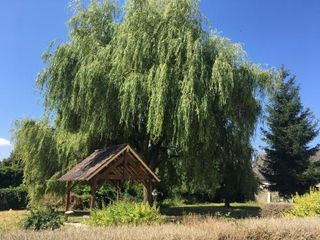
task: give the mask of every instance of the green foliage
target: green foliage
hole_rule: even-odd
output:
[[[0,210],[17,209],[23,209],[27,206],[28,200],[27,195],[27,191],[26,186],[22,185],[23,177],[23,172],[22,161],[18,157],[18,156],[12,153],[8,158],[4,159],[0,162]]]
[[[142,224],[147,224],[160,223],[164,220],[158,209],[154,207],[150,207],[148,204],[142,203],[138,203],[130,201],[120,201],[113,203],[109,206],[101,210],[96,210],[91,213],[90,224],[98,226],[116,225],[123,224],[135,224],[133,225]]]
[[[116,199],[116,188],[113,184],[109,183],[106,183],[98,189],[96,195],[96,206],[100,208],[105,206],[109,203]],[[86,185],[76,185],[74,189],[73,188],[73,192],[77,194],[81,197],[82,205],[81,207],[85,208],[89,208],[90,204],[91,196],[91,191],[90,186]]]
[[[300,217],[315,216],[320,216],[320,192],[314,189],[313,188],[310,192],[303,194],[305,195],[300,195],[296,194],[293,198],[293,202],[294,204],[293,208],[289,211],[288,216]]]
[[[4,166],[0,165],[0,188],[16,187],[22,184],[23,178],[23,170],[24,169],[15,167],[9,166]]]
[[[185,199],[184,199],[180,196],[178,195],[177,195],[173,196],[174,197],[164,199],[161,203],[161,205],[168,206],[180,206],[185,204]]]
[[[116,200],[117,196],[117,189],[115,185],[106,181],[97,191],[96,194],[96,206],[99,208],[103,208],[112,202]],[[120,190],[121,190],[120,199],[130,201],[136,201],[138,202],[143,200],[143,185],[138,183],[129,182],[125,182],[123,186]],[[78,184],[73,188],[73,192],[77,194],[81,197],[82,203],[82,207],[87,208],[90,206],[91,192],[90,186]]]
[[[28,203],[27,190],[24,186],[17,186],[19,187],[14,187],[4,188],[0,189],[0,210],[17,209],[25,209]]]
[[[55,133],[54,128],[48,127],[46,122],[40,122],[38,123],[32,120],[24,120],[16,123],[17,127],[14,133],[16,141],[15,153],[23,159],[24,169],[24,182],[28,189],[28,193],[30,200],[30,204],[33,205],[42,197],[46,190],[48,180],[59,170],[59,166],[57,156]]]
[[[142,201],[143,201],[143,184],[139,183],[126,182],[124,185],[123,192],[121,197],[124,199],[137,202]]]
[[[0,163],[0,167],[11,167],[16,169],[20,169],[23,168],[23,163],[21,159],[22,158],[18,158],[20,157],[12,151],[10,154],[11,155],[7,158],[4,158]]]
[[[78,5],[74,16],[70,19],[69,26],[70,30],[69,41],[52,48],[43,56],[46,66],[37,79],[37,85],[44,97],[46,116],[51,124],[44,120],[39,122],[26,121],[19,124],[16,133],[17,149],[25,163],[25,181],[28,187],[32,202],[36,202],[44,191],[63,189],[56,182],[56,178],[95,149],[118,143],[126,142],[132,145],[143,155],[146,162],[153,170],[159,171],[160,176],[170,192],[169,186],[180,187],[190,192],[206,192],[211,195],[222,186],[226,186],[233,195],[249,182],[251,151],[250,140],[261,112],[261,98],[266,89],[271,86],[271,74],[248,60],[240,45],[236,44],[212,31],[205,31],[203,17],[200,12],[199,1],[193,0],[127,0],[123,13],[119,13],[119,7],[112,1],[91,1],[86,9]],[[230,179],[240,181],[241,187],[230,184]]]
[[[271,184],[270,188],[275,191],[279,191],[280,195],[285,197],[289,197],[297,192],[300,194],[307,192],[309,188],[319,181],[319,166],[317,171],[309,167],[316,167],[316,164],[311,165],[310,159],[319,149],[319,144],[312,148],[310,145],[311,141],[318,135],[318,129],[317,124],[312,113],[309,109],[305,109],[301,103],[299,92],[299,88],[296,86],[295,77],[291,77],[287,80],[289,73],[283,67],[279,74],[280,85],[278,89],[275,93],[268,108],[268,115],[267,119],[268,129],[263,131],[265,139],[268,145],[265,149],[266,153],[266,159],[261,172]]]
[[[0,189],[3,188],[16,187],[22,184],[23,178],[23,170],[22,161],[17,155],[12,152],[8,158],[3,159],[0,163]]]
[[[26,216],[26,217],[22,219],[22,226],[24,229],[37,230],[44,230],[48,229],[53,230],[61,227],[63,224],[62,216],[61,216],[51,207],[46,207],[46,208],[39,210],[31,210],[30,214]]]
[[[256,199],[254,195],[256,193],[258,185],[258,180],[254,174],[252,168],[252,164],[248,159],[251,155],[250,145],[246,147],[240,146],[235,146],[238,144],[232,140],[233,145],[228,152],[229,155],[225,157],[224,161],[222,163],[221,169],[223,169],[222,174],[222,180],[220,186],[217,190],[216,195],[220,197],[219,201],[223,200],[227,206],[231,202],[243,202]]]

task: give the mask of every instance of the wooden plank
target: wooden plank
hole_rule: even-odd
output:
[[[100,173],[97,177],[99,179],[105,179],[106,176],[114,171],[117,167],[123,163],[123,159],[121,159],[117,162],[116,162],[108,168],[107,169],[107,166],[105,171]]]
[[[136,175],[142,177],[146,178],[153,179],[151,175],[150,175],[148,171],[146,171],[143,167],[139,162],[140,161],[137,161],[130,153],[129,156],[130,162],[129,160],[130,165],[132,165],[136,172]]]
[[[160,182],[160,181],[159,177],[155,175],[151,169],[147,166],[137,153],[128,145],[127,147],[129,150],[136,158],[145,168],[154,178],[156,181]]]
[[[131,162],[134,166],[135,168],[141,172],[143,172],[143,174],[147,175],[152,176],[149,172],[149,171],[144,168],[144,167],[140,162],[134,155],[129,152],[129,157],[130,155]]]
[[[122,177],[122,173],[123,171],[121,166],[118,167],[113,170],[113,172],[114,174],[120,177],[121,175]]]
[[[139,173],[129,164],[128,163],[128,168],[127,169],[129,173],[129,174],[131,177],[135,176],[139,176]]]
[[[117,175],[110,175],[106,177],[105,180],[118,180],[122,181],[123,179],[124,178],[120,175],[121,176]],[[130,180],[129,178],[125,179],[129,181],[133,180],[137,180],[142,181],[149,180],[149,178],[147,177],[130,177]]]
[[[116,154],[104,164],[97,169],[89,175],[89,176],[85,179],[89,181],[90,180],[98,173],[104,168],[111,164],[114,160],[118,158],[119,155],[123,153],[123,152],[127,150],[128,146],[125,147],[120,151]]]

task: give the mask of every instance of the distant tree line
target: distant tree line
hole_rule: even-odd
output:
[[[23,184],[23,169],[22,162],[16,155],[12,154],[8,158],[4,159],[0,162],[0,210],[17,209],[22,209],[26,208],[27,204],[27,190]]]

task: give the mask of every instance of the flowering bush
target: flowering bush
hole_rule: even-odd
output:
[[[293,199],[294,204],[293,208],[289,211],[288,215],[291,216],[297,217],[316,216],[320,216],[320,192],[315,190],[311,190],[310,192],[300,196],[296,195]]]

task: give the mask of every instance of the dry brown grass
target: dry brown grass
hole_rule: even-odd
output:
[[[209,218],[202,221],[191,219],[185,219],[184,224],[191,226],[205,232],[212,238],[209,239],[242,240],[248,239],[252,240],[261,239],[266,240],[297,239],[320,239],[320,219],[316,218],[293,219],[277,218],[267,218],[236,220],[215,219]]]
[[[265,218],[276,217],[282,217],[284,216],[292,209],[293,205],[294,204],[286,203],[273,203],[269,204],[266,204],[261,206],[261,211],[260,213],[261,217]]]
[[[12,210],[8,211],[0,211],[0,234],[5,232],[12,231],[18,229],[20,220],[27,212],[28,211],[20,210]]]
[[[133,239],[141,240],[154,239],[166,239],[170,240],[189,239],[197,240],[203,239],[226,240],[244,240],[248,239],[252,240],[259,239],[267,240],[294,239],[306,239],[311,240],[316,239],[320,239],[320,219],[316,218],[292,219],[255,219],[233,220],[210,218],[203,218],[192,216],[190,217],[185,217],[180,224],[168,224],[148,226],[122,226],[102,228],[82,227],[75,227],[67,226],[59,230],[53,231],[34,232],[28,231],[15,231],[0,235],[0,239],[4,239],[8,240],[19,239],[29,240],[34,239],[46,240],[67,239],[99,240],[106,239],[112,240]]]

